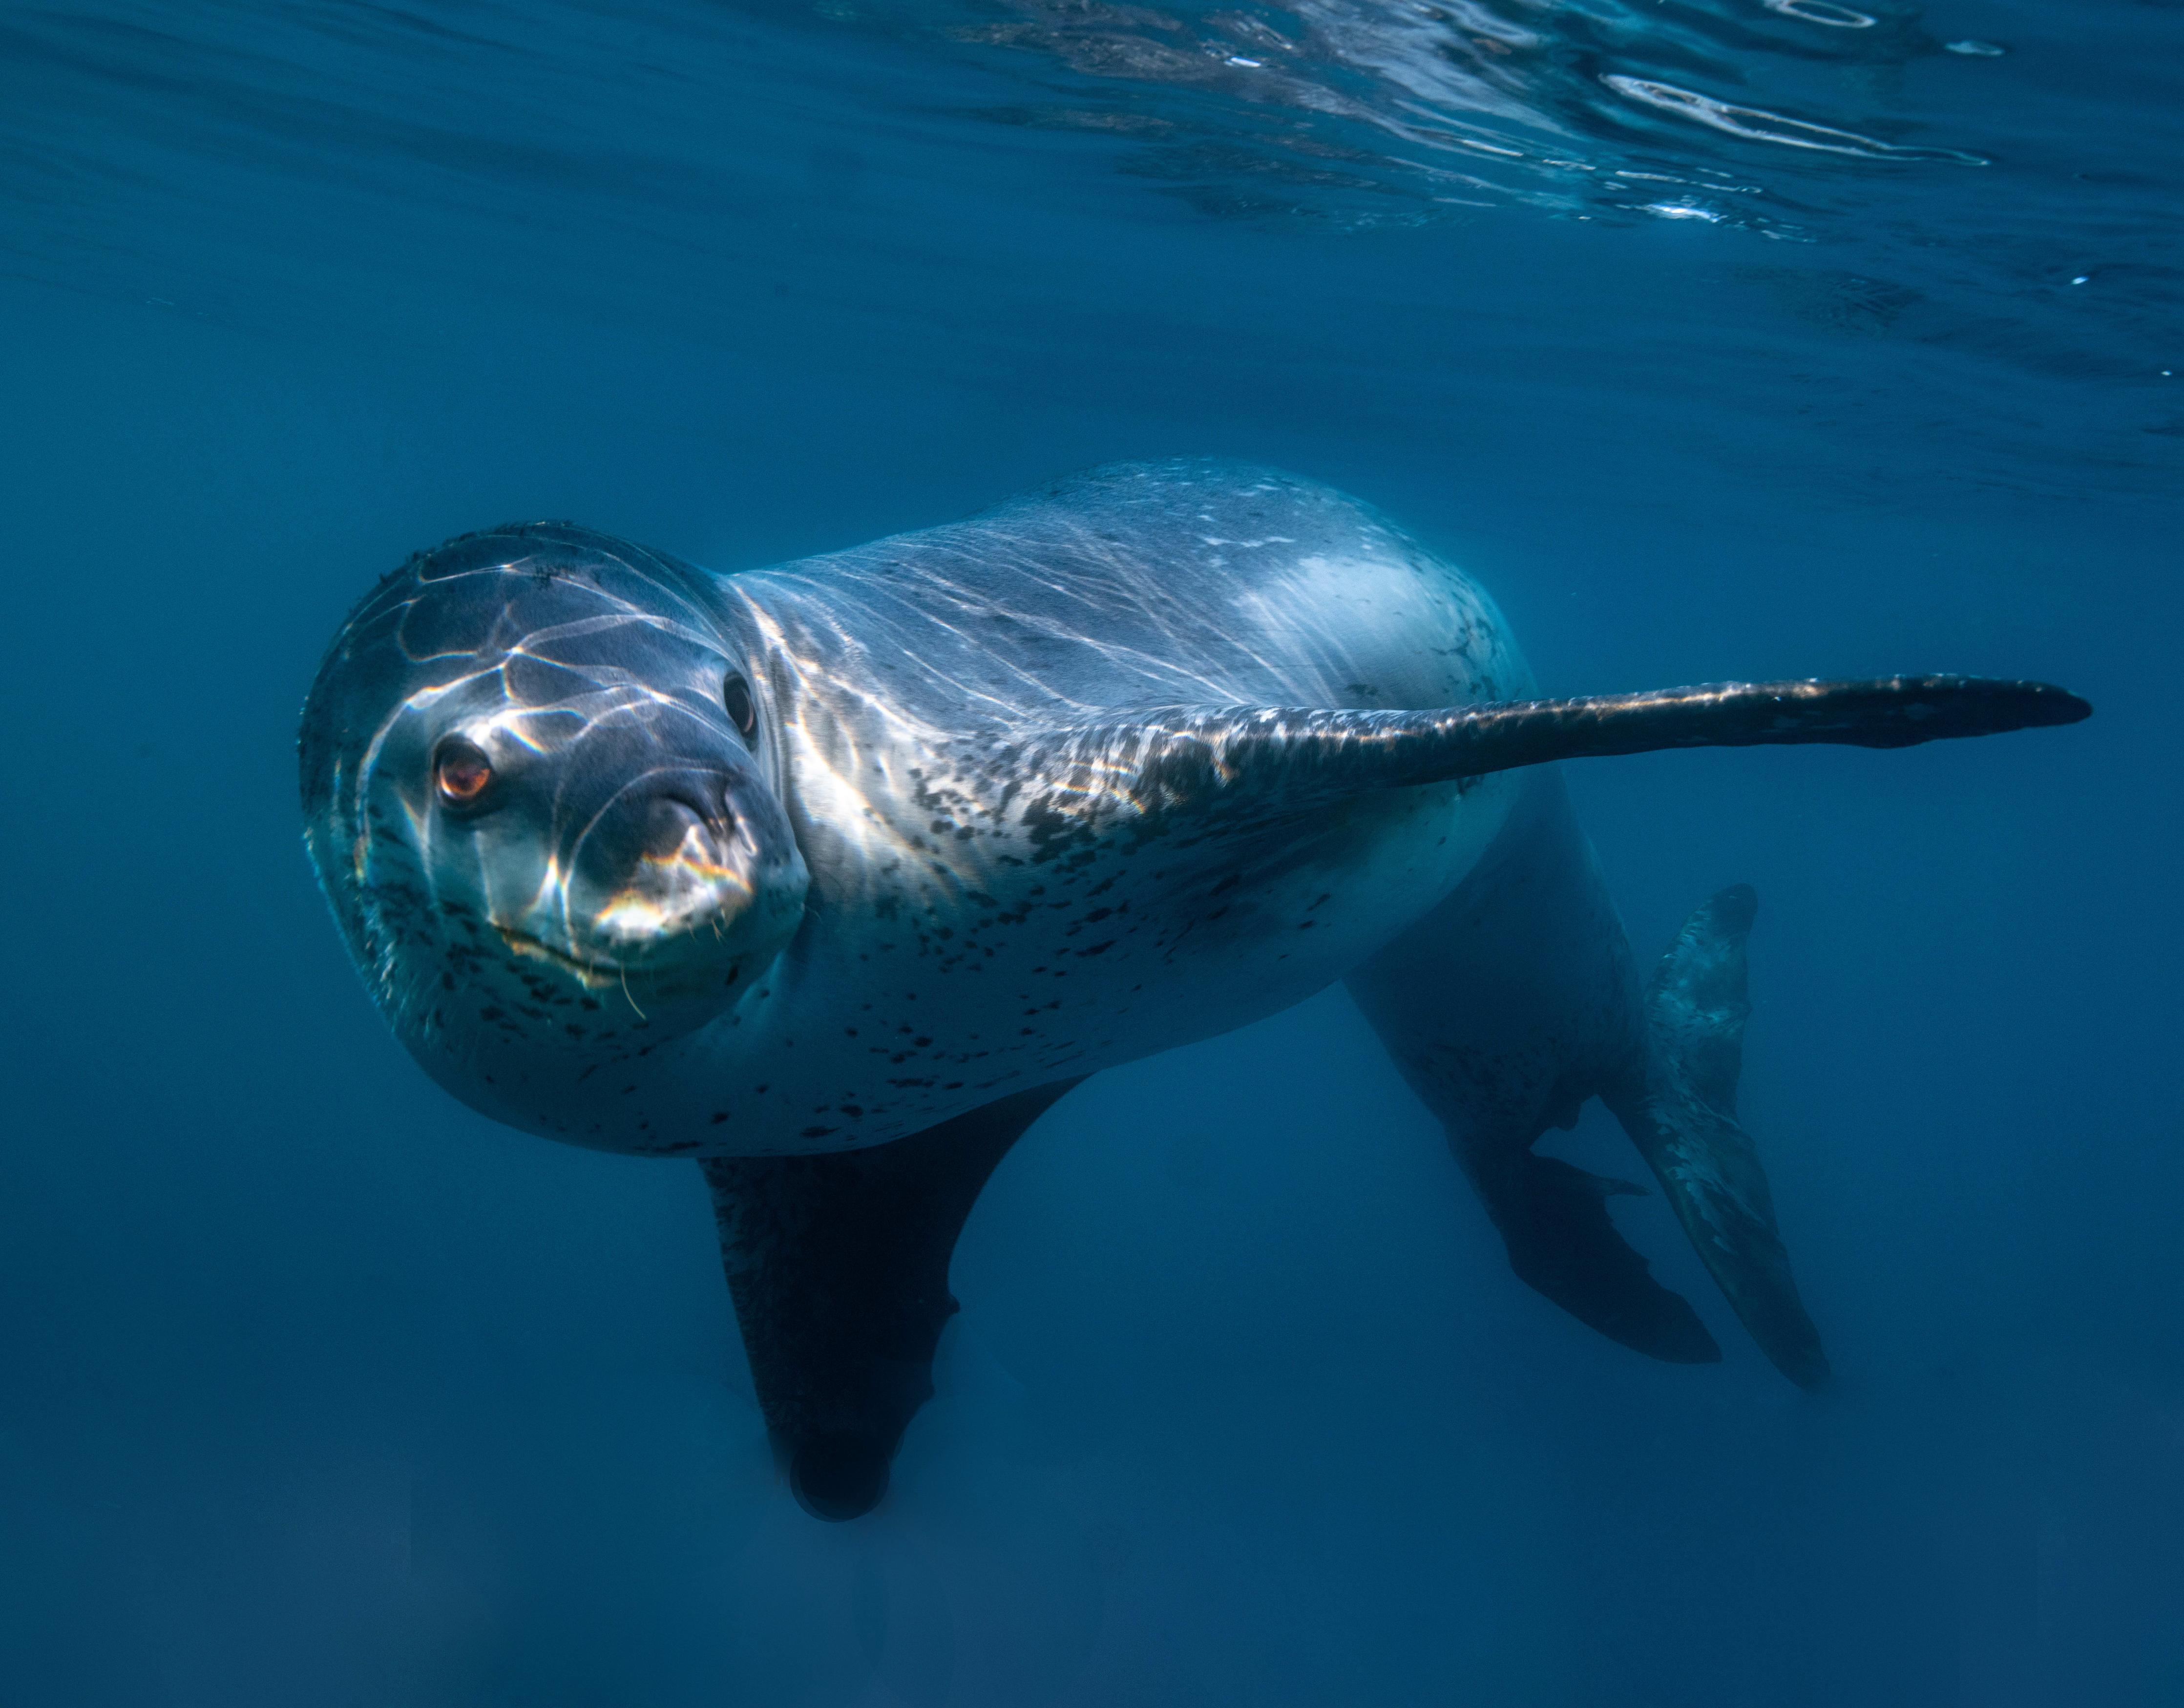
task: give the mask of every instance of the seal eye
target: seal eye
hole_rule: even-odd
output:
[[[722,691],[723,704],[735,726],[747,740],[755,734],[757,719],[755,705],[749,683],[741,674],[732,673],[726,678]]]
[[[450,806],[466,807],[476,804],[493,781],[493,769],[486,755],[476,745],[459,738],[444,742],[435,757],[433,769],[435,784],[440,798]]]

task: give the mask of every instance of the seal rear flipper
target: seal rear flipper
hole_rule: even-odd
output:
[[[1527,1284],[1584,1323],[1632,1349],[1671,1363],[1719,1362],[1721,1350],[1686,1300],[1652,1279],[1646,1259],[1628,1244],[1612,1224],[1605,1202],[1609,1196],[1644,1193],[1641,1186],[1589,1173],[1564,1161],[1523,1150],[1506,1153],[1491,1170],[1474,1173],[1480,1195],[1506,1244],[1513,1270]]]
[[[985,1181],[1019,1136],[1077,1080],[1024,1091],[890,1144],[829,1155],[719,1159],[701,1163],[712,1194],[727,1274],[762,1413],[800,1503],[816,1517],[843,1521],[872,1510],[885,1493],[890,1463],[910,1420],[932,1393],[931,1366],[943,1327],[959,1307],[947,1287],[952,1248]]]
[[[1809,1390],[1824,1386],[1830,1375],[1819,1337],[1798,1295],[1776,1222],[1771,1192],[1753,1141],[1736,1120],[1736,1101],[1744,1028],[1748,1014],[1746,942],[1758,907],[1755,891],[1741,885],[1721,891],[1693,913],[1656,970],[1645,998],[1646,1034],[1642,1085],[1625,1085],[1605,1098],[1653,1170],[1701,1258],[1763,1351],[1790,1380]]]
[[[1585,1102],[1633,1074],[1643,1030],[1639,976],[1595,857],[1574,818],[1561,776],[1547,768],[1529,773],[1503,827],[1470,875],[1435,907],[1348,976],[1348,988],[1403,1077],[1442,1125],[1455,1158],[1505,1242],[1513,1269],[1524,1282],[1592,1328],[1639,1352],[1677,1363],[1713,1362],[1721,1353],[1687,1302],[1662,1286],[1612,1222],[1606,1199],[1643,1189],[1601,1177],[1533,1150],[1549,1128],[1573,1126]]]

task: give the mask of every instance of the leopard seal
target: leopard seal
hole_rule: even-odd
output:
[[[1546,701],[1488,594],[1368,507],[1311,481],[1216,461],[1106,466],[957,523],[772,567],[722,575],[568,522],[519,524],[462,537],[410,559],[363,599],[334,640],[308,696],[299,742],[306,847],[349,953],[396,1036],[443,1087],[489,1117],[558,1141],[701,1164],[761,1406],[800,1500],[819,1516],[851,1517],[882,1498],[893,1453],[929,1386],[954,1242],[988,1174],[1026,1126],[1084,1075],[1260,1019],[1341,979],[1433,1113],[1526,1282],[1609,1337],[1668,1360],[1718,1359],[1708,1331],[1613,1229],[1604,1198],[1640,1188],[1535,1154],[1533,1142],[1596,1096],[1618,1114],[1736,1312],[1786,1376],[1817,1387],[1827,1364],[1791,1276],[1756,1148],[1735,1117],[1752,892],[1730,890],[1700,907],[1649,980],[1642,978],[1553,762],[1679,746],[1831,742],[1884,747],[2075,721],[2090,708],[2053,686],[1947,676],[1729,685]]]

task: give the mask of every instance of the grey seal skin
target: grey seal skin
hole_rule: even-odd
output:
[[[1675,746],[1835,742],[1883,747],[2078,720],[2085,702],[2048,685],[1944,677],[1722,686],[1545,701],[1489,597],[1368,509],[1320,485],[1246,466],[1191,461],[1105,467],[960,523],[766,569],[723,576],[569,523],[527,524],[464,537],[413,559],[363,600],[334,642],[306,703],[300,745],[307,847],[350,952],[391,1027],[429,1074],[474,1108],[528,1131],[590,1147],[698,1160],[711,1187],[732,1291],[767,1425],[807,1510],[846,1518],[877,1503],[949,1314],[948,1257],[981,1185],[1023,1129],[1085,1074],[1263,1017],[1341,979],[1435,1114],[1525,1281],[1606,1335],[1673,1361],[1718,1359],[1708,1331],[1613,1228],[1605,1198],[1641,1188],[1533,1153],[1533,1142],[1598,1096],[1618,1115],[1740,1318],[1792,1381],[1825,1380],[1820,1342],[1797,1295],[1755,1148],[1735,1118],[1752,892],[1725,890],[1698,910],[1646,983],[1552,761]]]

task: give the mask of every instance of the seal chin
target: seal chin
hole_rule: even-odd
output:
[[[686,911],[642,932],[630,928],[626,919],[618,931],[596,930],[577,942],[550,941],[547,933],[498,923],[494,931],[515,960],[536,973],[549,968],[589,992],[616,991],[649,1016],[660,1004],[695,1003],[714,1010],[739,996],[745,973],[778,951],[781,935],[755,930],[748,897],[738,897],[739,906],[705,912]]]
[[[495,931],[506,946],[516,957],[543,963],[571,976],[588,988],[595,989],[617,985],[627,974],[627,969],[616,963],[581,957],[556,947],[528,933],[505,925],[496,925]]]

